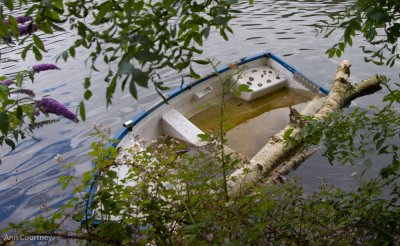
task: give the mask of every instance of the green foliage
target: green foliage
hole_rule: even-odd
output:
[[[354,4],[343,12],[338,12],[330,15],[330,21],[321,21],[316,26],[318,32],[324,34],[324,37],[329,37],[334,31],[338,30],[343,33],[341,40],[336,43],[329,49],[325,52],[331,57],[336,56],[340,57],[347,45],[352,46],[353,42],[353,37],[358,33],[362,34],[365,39],[373,46],[373,48],[362,46],[365,55],[365,61],[374,63],[378,65],[386,65],[392,67],[396,61],[400,59],[400,55],[398,49],[398,40],[400,36],[400,14],[400,2],[397,0],[357,0]]]
[[[22,78],[29,72],[23,71],[16,75],[15,84],[17,85],[6,86],[8,85],[0,85],[0,132],[1,130],[0,139],[0,145],[6,144],[14,150],[16,142],[20,139],[26,138],[26,134],[30,134],[35,127],[28,127],[23,123],[29,122],[31,126],[33,126],[35,117],[34,114],[35,112],[34,101],[31,95],[27,95],[22,89]]]
[[[169,68],[181,71],[190,66],[190,73],[195,79],[198,75],[194,71],[191,66],[193,62],[202,64],[200,60],[193,60],[194,56],[203,53],[199,48],[212,30],[217,30],[224,39],[228,39],[227,33],[233,30],[227,25],[237,11],[231,10],[231,2],[223,0],[209,0],[200,2],[191,0],[179,1],[164,0],[160,1],[129,0],[125,1],[108,1],[102,2],[77,0],[69,1],[36,1],[32,2],[7,0],[3,4],[12,12],[16,5],[28,6],[25,15],[34,16],[33,21],[39,30],[49,34],[62,29],[62,24],[69,23],[71,31],[75,30],[78,35],[73,45],[60,54],[59,58],[66,60],[70,57],[75,57],[75,49],[82,48],[90,50],[88,61],[92,71],[97,71],[96,63],[100,58],[110,67],[105,81],[109,83],[106,94],[107,105],[111,103],[116,86],[120,84],[123,90],[128,83],[129,90],[133,97],[137,98],[137,86],[147,87],[149,83],[154,83],[156,90],[164,90],[165,86],[159,80],[158,71],[162,68]],[[0,14],[0,37],[14,37],[22,44],[26,43],[26,38],[20,40],[16,21],[11,15],[7,16]],[[42,59],[41,51],[45,51],[45,47],[39,36],[33,35],[33,42],[26,45],[21,57],[25,58],[29,49],[33,52],[37,61]],[[9,18],[10,25],[2,21],[5,16]],[[86,101],[91,97],[85,95]],[[116,68],[110,64],[118,64]]]
[[[399,136],[400,117],[395,107],[399,101],[398,92],[386,85],[391,94],[384,98],[389,103],[384,109],[356,110],[343,116],[343,112],[334,113],[325,122],[316,121],[309,117],[304,117],[302,131],[292,137],[293,128],[283,136],[288,142],[303,141],[305,148],[322,142],[326,147],[325,155],[332,164],[334,160],[350,163],[367,158],[369,153],[391,156],[391,161],[382,165],[380,175],[370,180],[364,180],[361,174],[359,187],[356,191],[348,192],[325,185],[312,195],[305,195],[298,181],[292,180],[282,185],[252,185],[246,195],[227,197],[229,174],[242,161],[236,156],[224,153],[224,97],[221,102],[221,130],[217,135],[200,136],[209,144],[201,149],[192,149],[172,139],[162,139],[146,148],[138,141],[130,149],[118,150],[108,142],[109,131],[94,127],[102,141],[93,144],[91,152],[94,168],[83,175],[81,179],[71,176],[63,176],[58,179],[64,189],[72,186],[74,197],[59,209],[45,209],[35,219],[11,225],[0,233],[13,232],[22,235],[50,235],[80,241],[87,244],[133,245],[186,245],[199,244],[234,245],[293,244],[394,245],[399,242],[400,216],[399,161],[398,146],[391,140]],[[79,37],[61,56],[65,60],[75,55],[75,48],[82,47],[91,49],[90,60],[92,70],[96,70],[95,62],[100,56],[107,64],[118,63],[117,71],[110,70],[106,78],[109,85],[105,94],[109,104],[119,82],[123,89],[127,84],[132,95],[137,96],[136,86],[146,86],[157,78],[157,68],[169,67],[180,71],[188,67],[192,77],[198,77],[192,67],[192,63],[207,64],[211,61],[192,60],[195,53],[202,53],[197,48],[209,34],[212,28],[219,30],[222,37],[227,39],[226,31],[232,31],[227,24],[233,16],[228,1],[208,1],[200,3],[189,1],[124,1],[86,2],[77,0],[66,2],[59,0],[32,3],[26,14],[38,13],[34,21],[43,32],[50,33],[60,29],[58,23],[70,21],[72,28],[77,30]],[[360,30],[371,44],[381,46],[371,57],[374,62],[381,65],[388,50],[391,54],[386,63],[391,66],[398,57],[396,42],[392,42],[398,35],[398,1],[368,1],[358,0],[356,7],[332,19],[335,25],[326,35],[337,28],[345,28],[343,40],[328,51],[329,56],[340,56],[347,44],[352,46],[352,38]],[[4,111],[0,113],[1,132],[9,133],[15,119],[20,120],[27,116],[24,108],[15,104],[15,99],[9,97],[10,88],[0,86],[2,102],[11,113]],[[23,50],[22,57],[31,49],[38,60],[45,48],[39,38],[33,37],[33,43]],[[10,17],[10,26],[0,22],[0,33],[5,37],[9,37],[9,29],[18,38],[15,20]],[[246,92],[250,89],[245,86],[234,87],[221,78],[223,91]],[[65,226],[71,218],[84,222],[71,231]],[[91,81],[88,77],[84,83],[86,101],[91,97]],[[18,2],[26,5],[26,1],[2,1],[11,11]],[[69,170],[73,165],[59,160],[60,165]],[[85,118],[84,102],[80,104],[81,117]],[[119,179],[120,168],[127,169],[126,175]],[[367,168],[373,163],[367,159],[363,165]],[[122,160],[116,157],[123,151],[126,155]],[[155,82],[157,89],[164,88],[162,83]],[[386,32],[386,37],[377,35],[381,30]]]
[[[116,161],[117,151],[114,147],[105,148],[109,131],[94,127],[102,140],[93,144],[91,153],[96,168],[84,174],[80,182],[78,178],[71,176],[62,176],[59,180],[65,187],[72,185],[76,196],[59,210],[51,211],[50,215],[40,214],[34,220],[12,225],[2,233],[14,232],[24,235],[53,235],[59,238],[72,238],[89,244],[132,245],[164,245],[223,244],[242,245],[285,244],[354,244],[358,245],[371,244],[394,244],[400,240],[398,233],[400,219],[398,177],[387,179],[376,179],[361,182],[359,188],[353,192],[348,192],[323,184],[319,192],[309,195],[305,195],[298,181],[294,179],[283,185],[254,186],[246,195],[230,197],[228,202],[225,198],[224,181],[221,177],[224,171],[231,172],[240,161],[233,155],[225,155],[226,170],[221,165],[221,150],[218,142],[219,137],[208,135],[209,144],[202,149],[193,149],[173,139],[162,138],[145,149],[139,140],[132,148],[125,150],[125,157]],[[69,231],[64,227],[72,213],[75,219],[84,221],[75,231]],[[92,197],[92,203],[86,205],[83,199],[88,199],[94,188],[92,181],[96,181],[98,191]],[[119,168],[124,168],[128,171],[123,178],[118,178]],[[383,190],[388,188],[394,191],[383,198]],[[86,194],[81,192],[85,187],[90,187]],[[89,211],[93,211],[94,218],[88,217]],[[89,205],[85,211],[81,212],[82,207]],[[71,164],[66,164],[65,168],[70,168]]]
[[[381,109],[372,106],[367,110],[362,110],[358,108],[347,114],[345,114],[341,111],[333,113],[323,121],[314,120],[310,117],[299,133],[290,136],[293,130],[289,129],[285,135],[288,140],[293,141],[298,141],[300,140],[305,142],[304,149],[312,145],[317,145],[322,142],[326,148],[324,154],[332,165],[335,159],[345,164],[349,163],[353,164],[357,161],[362,160],[369,154],[374,153],[379,156],[390,154],[393,156],[392,163],[398,163],[399,159],[397,154],[398,148],[396,144],[389,142],[399,137],[400,131],[399,127],[400,123],[400,115],[397,109],[390,104]]]
[[[357,109],[346,115],[341,112],[331,114],[324,122],[316,121],[311,117],[302,116],[303,127],[299,133],[293,135],[293,129],[289,129],[284,138],[289,141],[304,141],[304,148],[323,142],[327,148],[325,154],[330,162],[340,160],[345,163],[363,159],[368,152],[390,155],[391,163],[383,163],[379,176],[365,181],[361,172],[358,190],[348,192],[323,184],[318,192],[308,195],[304,194],[298,180],[294,179],[282,185],[244,184],[249,186],[248,193],[235,196],[228,196],[228,183],[234,180],[228,174],[245,161],[232,154],[225,154],[224,149],[225,137],[223,128],[224,102],[221,100],[221,130],[215,135],[205,135],[199,136],[208,144],[201,148],[194,148],[168,137],[163,137],[147,147],[137,138],[129,149],[119,150],[111,145],[114,141],[108,139],[111,131],[95,126],[96,134],[101,140],[92,144],[91,154],[94,168],[84,174],[81,179],[73,176],[63,176],[59,178],[62,188],[73,187],[74,198],[57,210],[44,212],[33,220],[11,225],[1,233],[16,233],[20,235],[51,235],[59,238],[74,239],[86,244],[135,245],[157,245],[230,244],[234,245],[295,244],[391,245],[399,242],[400,214],[399,163],[398,148],[391,140],[399,135],[400,115],[394,108],[396,101],[387,98],[389,104],[382,110],[372,107],[369,111]],[[226,79],[220,78],[224,92],[231,92],[236,82],[228,83]],[[81,222],[74,231],[65,229],[71,218]],[[61,166],[70,169],[73,165],[64,163],[58,158]],[[368,159],[365,163],[365,169],[372,164]],[[238,90],[247,91],[248,87]]]

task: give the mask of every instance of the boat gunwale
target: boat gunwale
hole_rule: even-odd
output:
[[[167,97],[159,103],[148,110],[141,110],[132,117],[130,127],[124,127],[119,130],[114,137],[112,142],[107,144],[105,148],[113,147],[117,147],[118,145],[131,129],[152,113],[176,97],[190,89],[203,83],[219,74],[229,71],[235,66],[239,66],[264,58],[271,58],[284,68],[294,75],[297,73],[306,79],[323,94],[327,95],[329,91],[308,78],[294,67],[273,53],[267,51],[265,52],[261,52],[254,55],[244,57],[235,62],[231,63],[231,65],[225,65],[214,72],[193,82],[187,82],[176,88],[166,93]],[[92,183],[86,188],[85,193],[90,193],[89,198],[84,201],[84,210],[85,218],[81,221],[81,225],[93,219],[93,209],[87,209],[93,201],[93,197],[97,190],[96,176]],[[94,225],[100,223],[96,220],[91,223]],[[94,168],[94,163],[92,162],[90,167]]]

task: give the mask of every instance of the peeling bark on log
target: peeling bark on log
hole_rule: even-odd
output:
[[[261,178],[267,176],[284,161],[289,157],[295,155],[304,143],[298,142],[295,144],[287,144],[283,137],[286,131],[294,127],[289,125],[272,137],[267,143],[250,161],[250,163],[235,171],[230,175],[229,188],[229,195],[237,195],[246,191],[249,185],[259,182]],[[382,82],[378,76],[371,77],[371,78],[354,85],[347,82],[350,75],[350,64],[347,60],[343,60],[337,70],[334,81],[331,87],[330,92],[325,101],[314,116],[316,119],[323,120],[330,113],[338,110],[350,104],[352,100],[365,95],[373,93],[381,89],[380,84]],[[297,133],[301,130],[300,127],[296,127],[292,133],[292,135]]]
[[[286,180],[284,176],[288,174],[288,173],[297,169],[301,164],[315,153],[317,152],[318,148],[313,148],[313,149],[297,154],[288,161],[284,163],[277,168],[271,173],[269,178],[267,180],[266,184],[275,183],[275,184],[280,183],[284,183]]]

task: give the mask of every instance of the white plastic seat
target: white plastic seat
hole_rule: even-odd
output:
[[[204,132],[202,131],[179,112],[170,106],[168,111],[162,115],[161,120],[161,125],[163,132],[169,136],[176,138],[196,146],[200,146],[204,144],[198,136],[200,134],[204,134]]]
[[[252,92],[241,92],[239,97],[247,101],[251,101],[262,96],[269,94],[278,90],[288,85],[288,78],[282,74],[282,75],[272,68],[266,65],[256,67],[252,68],[242,71],[239,79],[238,76],[240,75],[234,75],[232,78],[232,82],[235,82],[234,87],[238,88],[241,84],[248,85]]]

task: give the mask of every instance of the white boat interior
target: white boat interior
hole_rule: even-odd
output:
[[[132,130],[126,134],[126,130],[119,138],[120,142],[116,145],[119,150],[117,161],[118,165],[112,169],[117,171],[119,181],[126,177],[130,167],[125,164],[127,159],[133,158],[130,150],[148,146],[155,140],[162,136],[166,136],[178,139],[190,146],[201,146],[205,144],[198,135],[218,131],[220,123],[220,108],[223,84],[220,78],[229,83],[230,88],[237,89],[242,85],[246,85],[252,91],[245,91],[237,95],[230,93],[225,93],[225,111],[224,128],[226,132],[227,146],[250,160],[268,141],[271,137],[285,127],[289,121],[289,107],[293,107],[304,114],[313,114],[323,99],[324,94],[319,92],[321,88],[314,84],[293,68],[281,61],[262,55],[248,61],[231,65],[219,70],[218,76],[214,74],[209,75],[195,82],[185,84],[168,95],[168,102],[158,102],[149,110],[139,114],[133,119],[125,123],[124,128]],[[128,185],[135,185],[133,182]]]
[[[316,86],[300,80],[308,81],[297,74],[293,75],[284,67],[273,59],[262,58],[228,70],[219,74],[224,79],[229,79],[233,87],[237,88],[243,84],[247,85],[252,92],[241,92],[238,98],[232,93],[225,95],[225,113],[226,117],[224,125],[227,132],[228,146],[250,158],[267,142],[269,138],[285,126],[289,120],[289,107],[294,107],[299,110],[314,98],[322,95]],[[143,140],[147,145],[160,136],[167,135],[183,141],[191,145],[200,145],[204,144],[197,135],[214,130],[218,130],[219,118],[219,107],[222,90],[222,83],[216,75],[191,87],[178,95],[168,100],[168,104],[162,104],[136,124],[130,133],[117,145],[122,149],[129,149],[136,140],[136,136]]]

